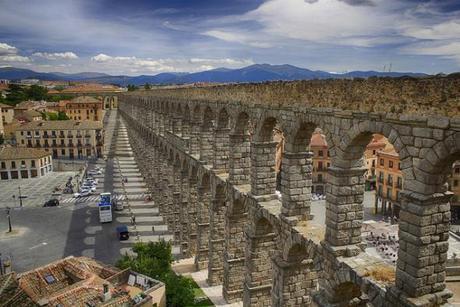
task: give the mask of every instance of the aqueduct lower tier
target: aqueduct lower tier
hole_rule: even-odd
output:
[[[128,125],[135,150],[152,193],[184,254],[194,256],[197,270],[207,268],[209,285],[223,284],[223,295],[228,302],[243,301],[245,306],[308,306],[313,299],[324,305],[344,306],[369,304],[375,306],[436,306],[444,304],[451,295],[445,284],[445,265],[447,257],[450,215],[449,206],[450,193],[446,191],[446,177],[453,162],[460,159],[459,79],[434,78],[421,80],[387,79],[344,81],[316,81],[167,89],[119,95],[119,108]],[[405,182],[399,225],[399,248],[395,282],[385,284],[371,272],[376,268],[393,270],[391,266],[363,252],[362,230],[364,181],[363,153],[374,133],[382,134],[392,143],[399,154]],[[331,164],[326,191],[326,217],[325,234],[321,236],[310,218],[312,159],[307,149],[313,130],[318,127],[325,133],[331,156]],[[272,131],[275,126],[283,131],[286,141],[281,173],[281,200],[275,193],[275,144],[272,140]]]

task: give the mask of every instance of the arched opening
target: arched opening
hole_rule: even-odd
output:
[[[210,107],[206,107],[203,114],[203,119],[201,127],[200,140],[200,160],[205,162],[209,165],[212,165],[212,163],[214,152],[213,148],[214,144],[214,125],[215,127],[214,112]]]
[[[332,297],[333,298],[337,299],[337,301],[333,300],[329,302],[331,303],[344,303],[344,302],[348,303],[352,301],[353,299],[361,297],[362,294],[359,286],[352,282],[348,281],[340,284],[333,288],[333,292]]]
[[[280,255],[274,259],[273,264],[274,275],[273,276],[272,306],[308,306],[312,304],[312,300],[311,296],[312,292],[316,290],[317,284],[317,273],[313,269],[313,255],[308,255],[307,247],[303,244],[297,243],[290,247],[283,260]]]

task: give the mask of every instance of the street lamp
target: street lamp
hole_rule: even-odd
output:
[[[10,207],[6,207],[6,211],[8,222],[9,228],[8,232],[10,233],[12,232],[12,228],[11,221],[10,212],[11,208]]]
[[[23,206],[21,193],[21,189],[19,185],[18,187],[19,193],[19,198],[20,206],[22,209]]]
[[[77,174],[75,176],[77,187],[76,191],[78,192],[79,190],[79,180],[80,176],[81,175]]]

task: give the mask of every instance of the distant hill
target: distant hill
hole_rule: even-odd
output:
[[[84,81],[125,86],[129,84],[142,85],[146,83],[153,84],[182,84],[202,82],[214,82],[218,83],[233,82],[259,82],[281,80],[295,80],[328,79],[358,78],[379,77],[398,77],[405,76],[418,77],[425,76],[427,74],[407,72],[388,72],[366,71],[354,71],[342,74],[338,74],[321,71],[315,71],[290,65],[256,64],[238,69],[219,68],[211,70],[193,73],[162,73],[155,75],[125,76],[126,75],[112,76],[107,74],[94,72],[85,72],[73,74],[59,73],[44,73],[36,72],[31,70],[8,67],[0,68],[0,79],[8,79],[12,80],[21,79],[35,79],[55,81],[57,80],[80,81]]]

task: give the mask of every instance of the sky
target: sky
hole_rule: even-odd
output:
[[[223,67],[238,68],[258,63],[289,64],[305,68],[339,73],[354,70],[384,70],[435,73],[460,71],[460,1],[454,0],[178,0],[0,0],[0,67],[9,66],[32,69],[37,71],[74,73],[87,71],[129,75],[154,74],[165,72],[195,72]]]

